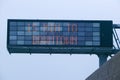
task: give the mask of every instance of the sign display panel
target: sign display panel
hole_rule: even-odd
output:
[[[102,35],[107,35],[102,32],[102,27],[104,32],[105,29],[104,28],[106,22],[110,25],[110,32],[112,29],[112,23],[111,21],[88,21],[70,20],[8,20],[8,38],[7,42],[8,46],[27,46],[25,47],[34,46],[42,46],[53,47],[51,46],[60,47],[97,47],[104,46],[103,42],[102,44],[103,38],[102,40]],[[110,38],[112,38],[112,34],[108,34],[110,35]],[[109,36],[108,37],[109,39]]]
[[[60,23],[56,22],[10,22],[10,29],[9,44],[12,45],[69,45],[88,46],[100,46],[100,23],[85,23],[81,22],[81,23],[59,22]]]

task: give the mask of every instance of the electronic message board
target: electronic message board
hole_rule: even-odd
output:
[[[42,47],[46,48],[46,50],[53,48],[62,48],[60,47],[68,48],[75,47],[73,48],[84,47],[112,47],[112,21],[108,21],[92,20],[29,20],[13,19],[9,19],[8,22],[8,28],[7,45],[8,51],[11,53],[28,52],[37,52],[41,53]]]

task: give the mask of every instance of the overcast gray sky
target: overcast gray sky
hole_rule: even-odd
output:
[[[9,54],[6,48],[7,27],[7,19],[66,19],[85,20],[95,20],[93,19],[100,20],[113,20],[114,23],[120,23],[120,1],[118,0],[0,0],[0,80],[84,80],[92,73],[98,68],[98,57],[95,55],[75,55],[69,56],[71,55],[65,55],[61,54],[57,55],[53,54],[54,55],[44,54],[36,54],[32,55],[22,54],[15,54],[9,55]]]

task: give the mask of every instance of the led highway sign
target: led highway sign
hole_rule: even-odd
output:
[[[102,47],[111,47],[112,45],[112,21],[100,21],[80,20],[18,20],[11,19],[9,20],[8,21],[8,38],[7,43],[8,47],[19,47],[20,45],[21,49],[23,47],[28,47],[28,48],[32,46],[33,47],[39,46],[40,47]],[[111,39],[109,42],[108,39]]]

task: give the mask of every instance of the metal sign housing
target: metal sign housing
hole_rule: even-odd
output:
[[[113,47],[112,30],[112,25],[113,25],[111,20],[36,20],[18,19],[8,19],[8,25],[7,23],[8,28],[7,37],[7,47],[9,52],[12,53],[72,53],[70,54],[77,53],[89,53],[89,51],[94,51],[91,53],[98,53],[96,52],[99,48],[101,51],[101,48],[111,48]]]

